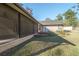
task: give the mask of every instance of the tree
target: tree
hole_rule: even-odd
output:
[[[56,17],[58,18],[55,20],[59,21],[63,21],[63,18],[61,14],[58,14]]]
[[[49,18],[46,18],[45,21],[50,22],[51,21],[52,23],[53,20]]]
[[[23,3],[19,3],[20,6],[23,6]]]
[[[26,11],[30,14],[32,15],[33,14],[33,10],[31,8],[27,7],[26,6]]]
[[[77,5],[72,6],[72,10],[74,10],[79,16],[79,3],[75,4]]]
[[[64,20],[65,24],[66,25],[67,25],[75,27],[77,24],[77,20],[76,13],[70,9],[68,10],[64,13],[64,15],[65,19],[64,17],[65,21]]]

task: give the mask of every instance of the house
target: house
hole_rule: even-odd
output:
[[[44,21],[39,22],[43,25],[43,32],[50,32],[48,31],[55,32],[61,30],[67,30],[71,31],[72,30],[72,26],[64,26],[64,23],[61,21],[55,21],[47,19]]]
[[[63,23],[59,21],[46,20],[41,22],[40,22],[43,26],[43,32],[53,31],[57,31],[59,29],[63,26]]]
[[[40,22],[38,25],[38,32],[43,32],[43,26]]]
[[[0,4],[0,40],[4,39],[15,38],[25,37],[25,36],[37,33],[38,31],[38,24],[40,24],[36,19],[32,17],[33,16],[26,11],[26,10],[21,7],[21,5],[14,3],[16,4],[10,3],[6,3],[4,4]]]

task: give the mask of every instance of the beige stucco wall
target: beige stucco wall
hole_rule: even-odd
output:
[[[58,30],[58,26],[43,26],[43,31],[46,32],[51,31],[52,32],[56,32],[54,31]]]
[[[72,31],[72,26],[43,26],[43,30],[44,32],[48,32],[49,31],[54,32],[58,30],[67,30]]]

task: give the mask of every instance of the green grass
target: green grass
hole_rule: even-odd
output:
[[[20,49],[13,54],[13,55],[17,56],[17,55],[21,56],[34,55],[47,56],[79,56],[79,35],[78,37],[79,33],[75,32],[71,33],[73,34],[67,35],[64,37],[60,36],[62,35],[58,36],[57,34],[53,33],[49,33],[49,34],[45,36],[41,36],[33,37],[29,43],[28,43]]]

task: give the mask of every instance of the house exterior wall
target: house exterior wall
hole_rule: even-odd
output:
[[[52,32],[56,32],[58,30],[63,30],[61,29],[66,30],[72,31],[73,27],[71,26],[43,26],[43,32],[47,32],[51,31]]]
[[[31,21],[27,18],[25,16],[21,15],[21,22],[20,20],[21,24],[21,36],[25,36],[33,33],[33,25],[32,21]]]
[[[29,21],[31,20],[23,15],[22,14],[20,18],[20,22],[21,28],[20,26],[21,31],[20,29],[21,34],[20,32],[21,37],[28,35],[37,33],[38,31],[38,24],[33,22],[34,21]]]
[[[50,31],[54,31],[58,30],[58,26],[46,26],[46,28]]]
[[[39,24],[38,25],[38,32],[43,32],[43,25]]]
[[[2,39],[7,37],[9,38],[12,37],[10,38],[18,37],[18,12],[14,10],[3,4],[0,4],[0,38]]]
[[[27,17],[18,12],[12,8],[7,5],[3,4],[0,4],[0,39],[5,39],[14,38],[18,38],[19,36],[22,37],[32,34],[33,34],[37,32],[38,32],[38,23],[35,22],[31,20]]]
[[[33,31],[34,29],[33,33],[37,33],[38,31],[38,24],[37,23],[33,23]]]
[[[54,32],[58,30],[59,28],[59,26],[43,26],[43,32],[48,32],[49,31]]]

